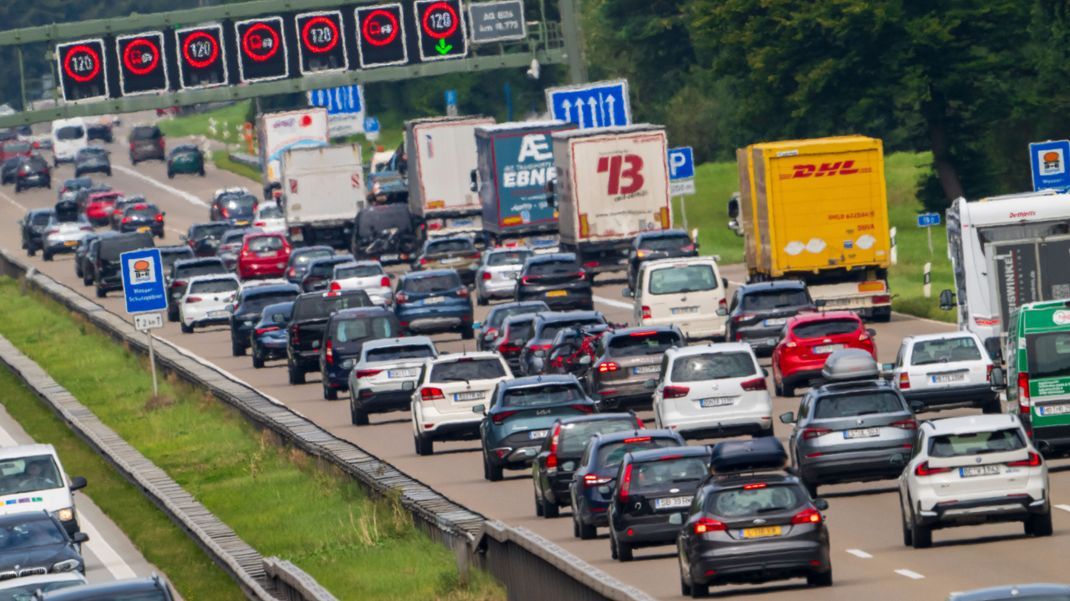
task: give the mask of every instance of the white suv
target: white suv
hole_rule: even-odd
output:
[[[241,284],[235,276],[227,274],[216,274],[190,278],[185,292],[178,302],[180,327],[183,333],[192,333],[195,327],[210,325],[228,324],[230,320],[233,303],[241,288]]]
[[[473,407],[480,404],[489,405],[490,396],[499,382],[511,378],[509,367],[499,354],[491,352],[445,354],[427,362],[423,368],[412,398],[412,419],[416,454],[421,455],[432,455],[434,441],[455,440],[480,440],[479,426],[484,416],[473,412]]]
[[[369,340],[362,345],[360,357],[348,377],[351,419],[353,425],[361,426],[369,424],[368,414],[409,410],[413,393],[423,365],[427,360],[435,358],[439,355],[431,338],[424,336]]]
[[[898,479],[904,544],[922,548],[931,546],[933,529],[990,522],[1024,521],[1026,535],[1049,536],[1053,532],[1047,470],[1044,460],[1032,445],[1018,417],[1013,414],[956,417],[923,422],[918,430],[913,449],[914,455]]]
[[[765,375],[749,345],[744,343],[719,343],[670,349],[666,351],[660,379],[654,392],[653,405],[656,427],[675,431],[685,438],[723,437],[744,434],[771,436],[773,432],[771,399],[767,389]]]
[[[993,364],[987,355],[979,338],[973,333],[960,331],[954,332],[908,337],[904,339],[899,349],[895,363],[884,366],[886,372],[891,372],[891,380],[911,406],[923,405],[927,409],[937,409],[966,406],[979,407],[986,413],[1001,413],[1002,409],[998,393],[992,388],[991,379]]]

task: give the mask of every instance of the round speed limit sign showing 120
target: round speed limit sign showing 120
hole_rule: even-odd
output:
[[[82,40],[56,45],[56,56],[64,101],[68,102],[94,100],[109,97],[107,77],[107,59],[103,40],[98,38]]]

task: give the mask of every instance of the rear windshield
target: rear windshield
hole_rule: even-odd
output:
[[[638,425],[634,418],[622,418],[620,419],[604,419],[573,423],[562,424],[559,440],[559,454],[576,455],[582,454],[590,438],[597,433],[605,434],[635,429]]]
[[[54,134],[56,139],[63,141],[80,139],[85,137],[85,131],[83,127],[79,126],[65,126],[58,129]]]
[[[184,248],[172,250],[167,252],[161,252],[161,258],[163,265],[165,271],[169,270],[174,263],[179,260],[183,260],[193,258],[193,251],[187,247],[182,247]]]
[[[207,275],[227,273],[226,267],[220,262],[212,262],[208,263],[186,266],[179,266],[176,268],[175,277],[188,277],[200,275]]]
[[[954,338],[920,341],[915,343],[911,355],[911,365],[922,365],[949,362],[981,360],[982,355],[974,339],[970,337],[958,337]]]
[[[316,259],[331,257],[333,255],[333,251],[326,249],[319,249],[317,250],[299,253],[295,253],[293,261],[294,265],[304,265]]]
[[[742,308],[746,310],[759,311],[800,306],[810,304],[810,300],[805,290],[797,289],[770,289],[772,290],[752,291],[744,295],[742,302]]]
[[[91,146],[79,150],[77,154],[79,158],[87,157],[104,156],[107,154],[107,150],[97,147]]]
[[[934,436],[929,439],[929,455],[933,457],[944,458],[1020,450],[1026,446],[1021,430],[1017,428],[1010,428],[1002,430],[963,434],[954,434]]]
[[[603,468],[609,468],[619,465],[626,453],[660,448],[680,446],[679,442],[672,438],[644,436],[637,437],[609,443],[602,445],[598,448],[597,464]]]
[[[475,247],[471,241],[466,239],[451,239],[447,240],[437,241],[432,243],[427,246],[427,254],[440,253],[474,251]]]
[[[520,250],[516,251],[498,252],[490,254],[487,261],[488,266],[515,265],[521,265],[529,257],[534,254],[530,251],[526,251]]]
[[[1026,343],[1029,362],[1029,375],[1035,377],[1057,377],[1070,376],[1070,332],[1062,331],[1027,336]]]
[[[526,273],[532,276],[555,276],[575,274],[580,273],[580,267],[576,262],[570,261],[546,261],[534,263],[528,266]]]
[[[404,282],[403,287],[404,292],[417,293],[429,293],[446,291],[461,287],[461,282],[457,273],[449,273],[420,277],[407,278]]]
[[[685,234],[650,237],[643,239],[640,243],[639,248],[643,249],[660,250],[670,250],[681,249],[684,247],[692,245],[691,239]]]
[[[798,508],[807,502],[806,496],[799,487],[792,485],[769,485],[761,487],[742,488],[723,490],[712,494],[706,499],[705,511],[720,517],[737,518],[765,513],[773,513],[792,510]]]
[[[502,406],[524,408],[586,400],[586,397],[577,384],[552,384],[537,386],[515,388],[507,390],[502,397]]]
[[[496,309],[489,315],[485,325],[495,328],[499,327],[507,318],[518,315],[533,314],[546,309],[542,306],[521,306],[517,307],[511,307],[503,309]]]
[[[0,495],[7,495],[38,490],[52,489],[62,487],[64,483],[57,467],[51,455],[44,455],[28,456],[3,460],[0,464]]]
[[[293,307],[292,303],[288,303],[282,307],[273,308],[269,306],[265,307],[260,320],[265,323],[276,324],[284,324],[288,322],[292,313]]]
[[[299,299],[296,303],[294,311],[294,319],[299,321],[311,318],[327,317],[332,313],[343,309],[363,307],[367,305],[367,294],[358,294],[346,293],[335,295],[320,294]]]
[[[657,269],[651,272],[649,283],[650,293],[655,295],[705,291],[717,289],[719,285],[712,265],[697,264]]]
[[[30,220],[31,224],[41,226],[47,225],[51,220],[53,216],[53,212],[43,212],[39,213],[35,213],[31,215]]]
[[[335,279],[344,279],[370,277],[378,276],[383,274],[383,270],[380,265],[370,264],[365,264],[346,267],[339,267],[335,268],[334,275]]]
[[[101,242],[100,253],[101,258],[107,260],[117,260],[122,253],[143,248],[150,248],[154,247],[151,235],[146,233],[132,236],[120,236],[105,239]]]
[[[158,129],[154,127],[135,127],[131,132],[130,139],[135,140],[147,140],[159,137],[160,133]]]
[[[631,491],[637,493],[648,491],[662,490],[677,484],[701,481],[708,473],[707,462],[700,457],[680,457],[682,458],[643,462],[633,464],[631,483]]]
[[[541,338],[552,339],[562,330],[568,328],[579,328],[588,325],[605,324],[604,320],[595,318],[578,320],[555,322],[544,325],[540,335]]]
[[[340,320],[335,323],[332,338],[341,343],[372,338],[392,338],[400,334],[395,327],[393,320],[385,316],[377,316]]]
[[[385,209],[371,208],[361,211],[358,216],[357,225],[359,236],[363,238],[371,238],[381,233],[391,233],[398,232],[406,234],[412,230],[411,219],[406,205],[386,205],[393,208]]]
[[[533,320],[518,320],[520,321],[510,323],[508,326],[508,339],[511,341],[525,341],[529,339],[533,332]]]
[[[259,208],[259,216],[262,218],[279,218],[283,217],[282,209],[275,205],[267,205]]]
[[[612,337],[609,341],[607,349],[611,357],[629,357],[663,353],[670,348],[678,346],[682,343],[681,337],[674,332],[639,332],[626,335]]]
[[[671,382],[690,382],[730,378],[739,378],[751,376],[756,374],[756,368],[753,358],[748,352],[731,352],[709,353],[683,357],[674,361],[671,374]]]
[[[902,401],[895,393],[888,391],[870,391],[862,393],[842,394],[817,398],[814,419],[832,419],[854,417],[871,414],[893,413],[907,411]]]
[[[248,250],[252,252],[268,252],[281,250],[284,246],[284,242],[280,237],[274,236],[262,236],[258,237],[250,238],[247,243]]]
[[[131,208],[127,209],[126,213],[128,216],[149,217],[155,217],[160,211],[154,206],[148,206],[143,208]]]
[[[851,333],[857,331],[861,326],[861,322],[850,319],[833,319],[803,323],[795,326],[792,331],[795,336],[799,338],[820,338]]]
[[[495,358],[486,358],[482,359],[462,359],[434,365],[430,375],[430,382],[450,382],[500,378],[506,376],[500,360]]]
[[[297,295],[296,291],[290,291],[288,292],[279,292],[271,294],[264,294],[256,295],[246,299],[242,304],[242,313],[259,312],[270,305],[293,300]]]
[[[243,197],[229,197],[223,200],[221,204],[227,211],[228,216],[233,216],[234,214],[251,215],[253,214],[257,201],[255,197],[251,196],[245,196]]]
[[[369,362],[388,361],[416,359],[431,358],[435,357],[435,350],[431,347],[424,345],[401,345],[367,350],[365,354],[365,360]]]
[[[189,294],[202,293],[224,293],[238,290],[240,286],[237,281],[228,279],[215,280],[198,282],[194,282],[190,287]]]
[[[193,227],[190,237],[196,240],[209,239],[207,238],[218,239],[230,228],[229,224],[220,222],[222,223],[207,225]]]
[[[308,275],[326,278],[330,277],[334,271],[334,267],[340,263],[345,261],[345,259],[333,259],[333,258],[327,261],[317,262],[309,266]]]

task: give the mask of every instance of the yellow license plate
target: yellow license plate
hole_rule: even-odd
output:
[[[143,226],[138,228],[137,227],[137,232],[142,233],[150,231],[151,228],[148,226]]]
[[[79,243],[76,241],[70,240],[72,241],[66,241],[64,242],[64,246],[69,247],[73,247],[75,246]]]
[[[547,294],[548,297],[563,297],[568,295],[568,292],[564,290],[555,290],[553,291],[549,291]]]
[[[743,529],[743,538],[748,539],[771,537],[780,536],[782,532],[781,526],[769,526],[767,527],[756,527]]]

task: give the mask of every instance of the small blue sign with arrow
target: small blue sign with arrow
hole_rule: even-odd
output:
[[[614,80],[574,86],[552,88],[546,89],[546,99],[548,108],[554,119],[574,123],[581,129],[622,126],[631,125],[631,119],[627,80]]]
[[[941,222],[940,214],[936,213],[925,213],[917,215],[917,226],[922,228],[939,226]]]

